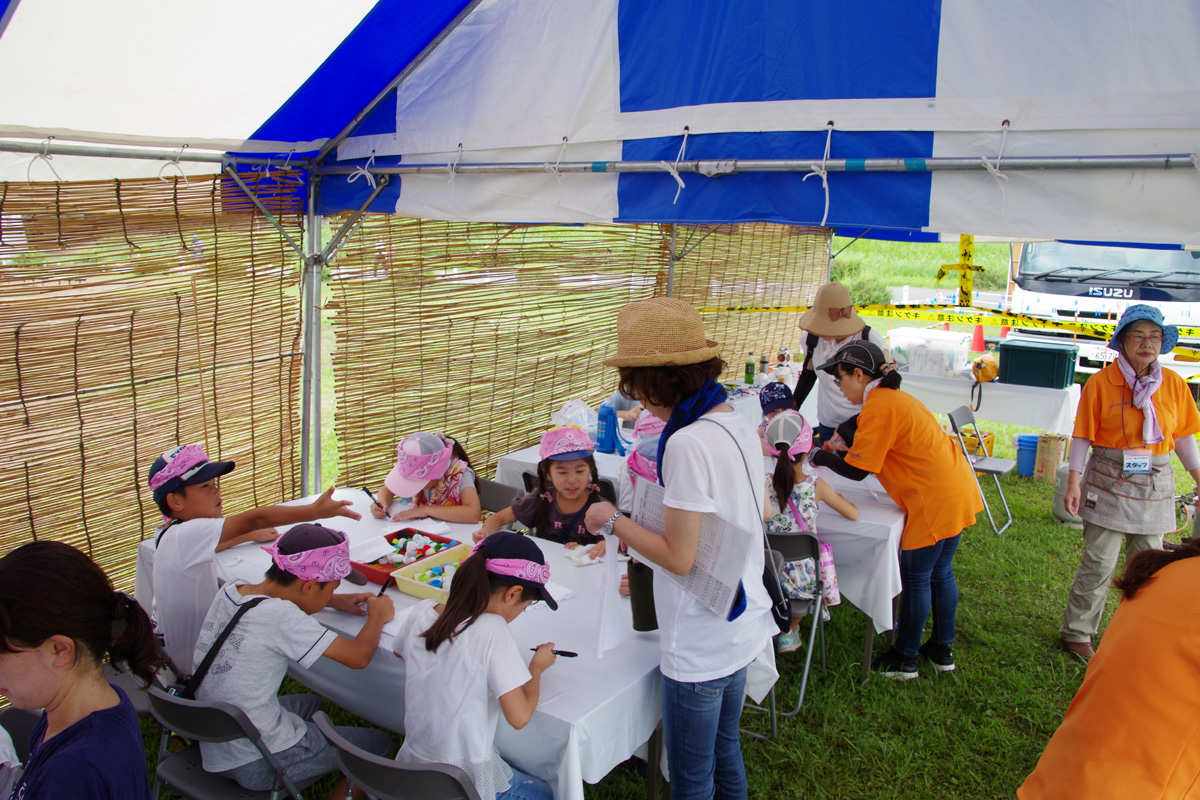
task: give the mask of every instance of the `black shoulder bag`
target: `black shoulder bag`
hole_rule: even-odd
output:
[[[211,667],[219,651],[239,621],[247,612],[268,598],[258,597],[241,605],[210,647],[201,663],[193,675],[182,678],[182,685],[174,684],[167,689],[169,693],[189,700],[193,700],[201,684]]]
[[[713,420],[702,417],[700,421],[708,421],[725,431],[734,442],[735,447],[741,456],[749,477],[760,527],[763,531],[764,551],[763,583],[769,597],[771,614],[781,633],[785,633],[791,630],[791,602],[782,586],[776,566],[776,552],[770,548],[762,519],[764,511],[758,506],[757,498],[761,497],[764,490],[762,483],[756,484],[745,456],[732,433],[722,425]]]

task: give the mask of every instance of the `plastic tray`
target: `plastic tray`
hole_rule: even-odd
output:
[[[471,554],[472,545],[462,544],[396,569],[393,574],[396,588],[405,593],[416,597],[432,599],[445,603],[450,590],[438,588],[417,580],[416,576],[432,567],[463,561]]]
[[[382,565],[375,563],[353,561],[352,565],[370,582],[382,585],[388,576],[392,575],[394,571],[403,566],[412,566],[425,563],[428,559],[449,551],[442,551],[434,555],[421,558],[409,565],[397,564]],[[398,538],[409,538],[416,533],[426,536],[433,541],[448,544],[459,540],[433,534],[429,534],[409,528],[404,528],[386,535],[385,537],[389,542],[393,542]]]

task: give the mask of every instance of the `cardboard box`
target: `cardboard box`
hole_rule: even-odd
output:
[[[1035,480],[1055,481],[1059,465],[1065,460],[1068,450],[1070,437],[1058,434],[1044,434],[1038,436],[1038,444],[1035,459],[1034,474]]]

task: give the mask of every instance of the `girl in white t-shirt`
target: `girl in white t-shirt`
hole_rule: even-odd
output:
[[[556,661],[552,643],[541,644],[527,667],[508,625],[530,605],[540,600],[556,610],[558,605],[545,587],[550,570],[534,540],[505,530],[484,538],[457,570],[446,604],[425,599],[407,616],[395,638],[394,653],[405,660],[405,740],[395,760],[410,763],[448,763],[463,768],[484,800],[552,800],[553,792],[545,783],[508,765],[500,756],[493,742],[500,712],[515,730],[528,724],[538,703],[541,673]]]

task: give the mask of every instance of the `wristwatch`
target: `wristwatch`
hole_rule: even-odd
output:
[[[620,511],[617,511],[597,532],[597,534],[602,536],[612,534],[614,529],[615,523],[622,515]]]

